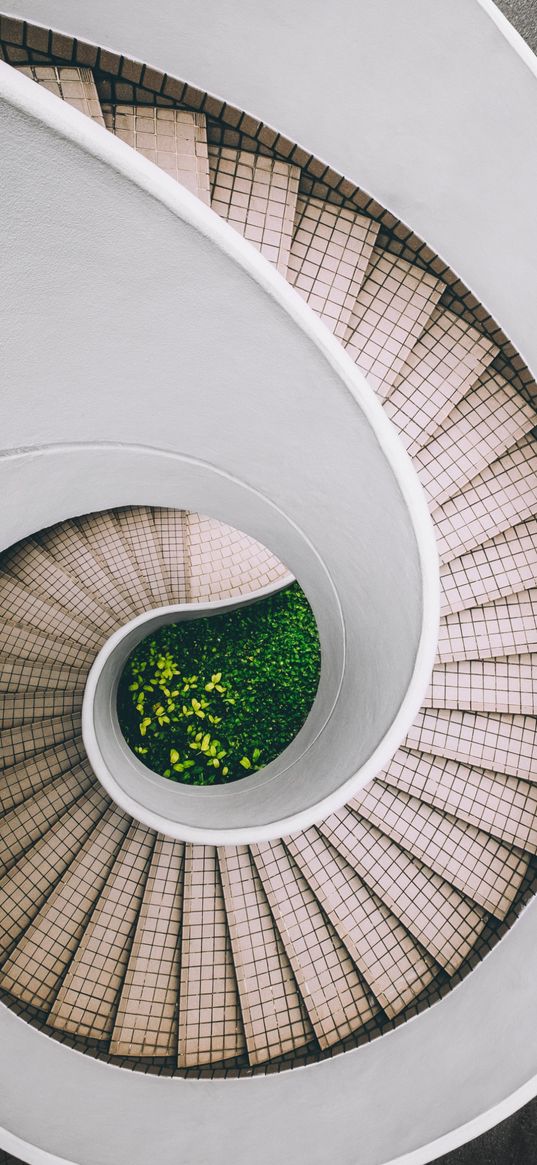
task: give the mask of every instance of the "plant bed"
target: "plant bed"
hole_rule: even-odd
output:
[[[297,582],[276,594],[227,613],[164,625],[139,643],[126,662],[118,690],[118,715],[120,727],[130,748],[147,767],[170,780],[193,785],[213,785],[237,781],[267,765],[287,747],[304,723],[315,697],[320,675],[320,647],[316,623],[310,605]]]

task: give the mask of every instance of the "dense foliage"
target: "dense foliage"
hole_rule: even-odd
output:
[[[220,784],[237,780],[265,766],[286,748],[303,724],[315,696],[320,672],[320,652],[317,628],[311,608],[297,582],[281,592],[231,612],[162,626],[156,633],[140,642],[125,665],[118,693],[118,720],[129,746],[149,768],[174,781],[200,785]]]

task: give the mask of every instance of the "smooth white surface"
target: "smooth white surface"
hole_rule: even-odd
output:
[[[89,4],[73,4],[71,0],[4,0],[6,12],[64,32],[142,61],[216,95],[272,126],[363,188],[406,223],[452,267],[495,318],[535,372],[537,368],[537,283],[537,232],[533,229],[537,163],[537,109],[536,60],[513,30],[508,40],[494,4],[483,0],[288,0],[252,4],[251,0],[162,0],[151,6],[144,0],[130,0],[126,7],[118,0],[94,0]]]

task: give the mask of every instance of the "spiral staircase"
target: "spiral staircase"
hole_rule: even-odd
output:
[[[411,457],[431,510],[440,557],[441,617],[437,656],[423,706],[393,759],[349,803],[302,831],[271,840],[218,847],[179,841],[134,820],[111,801],[92,771],[81,735],[81,707],[87,675],[102,644],[123,623],[153,607],[255,594],[284,585],[292,576],[269,550],[222,523],[185,510],[139,505],[92,512],[37,530],[3,552],[0,577],[1,643],[0,991],[3,1003],[40,1032],[108,1064],[164,1077],[211,1078],[265,1075],[315,1063],[378,1039],[447,995],[496,945],[537,890],[537,795],[535,781],[537,650],[537,526],[535,502],[537,420],[530,375],[485,311],[462,294],[455,277],[394,218],[391,225],[361,193],[323,184],[321,163],[290,160],[250,132],[232,130],[207,99],[202,112],[186,94],[170,97],[141,84],[137,63],[122,58],[122,77],[105,68],[105,51],[90,68],[91,46],[75,45],[71,59],[40,29],[3,20],[6,62],[92,119],[186,187],[262,253],[314,311],[366,377]]]

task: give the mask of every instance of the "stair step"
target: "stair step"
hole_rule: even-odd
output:
[[[137,595],[138,580],[132,563],[130,554],[119,532],[112,511],[90,514],[76,520],[77,528],[95,556],[110,576],[115,587],[124,597],[131,618],[139,614],[144,608]]]
[[[97,649],[102,637],[102,631],[77,617],[72,617],[62,607],[34,592],[31,584],[29,589],[7,573],[2,573],[0,577],[0,613],[11,622],[31,627],[55,639],[70,640],[80,646]]]
[[[305,1007],[321,1048],[327,1048],[346,1038],[373,1018],[379,1008],[360,978],[349,953],[334,928],[325,916],[311,888],[281,841],[273,841],[252,846],[252,855]]]
[[[79,712],[72,715],[60,716],[13,728],[0,732],[0,766],[5,769],[16,765],[57,744],[81,736],[81,716]]]
[[[467,485],[435,511],[434,518],[439,554],[443,562],[459,556],[523,521],[533,518],[535,511],[535,477],[537,473],[537,442],[532,434],[520,441],[501,457],[488,466]]]
[[[60,667],[50,666],[42,661],[27,662],[16,657],[2,656],[0,660],[0,692],[17,697],[29,697],[31,693],[51,693],[56,690],[82,695],[86,680],[86,673],[70,667]]]
[[[344,338],[347,351],[382,399],[387,395],[430,317],[445,288],[444,284],[426,271],[386,251],[376,249],[373,253],[371,265],[357,297]]]
[[[97,787],[82,797],[69,813],[60,818],[43,836],[16,864],[0,882],[0,960],[4,958],[39,911],[99,820],[108,808],[109,800],[103,789]]]
[[[127,620],[132,617],[133,612],[123,593],[118,587],[98,555],[93,552],[87,540],[73,521],[64,521],[56,526],[41,532],[36,536],[39,542],[67,573],[75,577],[82,588],[90,593],[95,600],[112,612],[116,619]]]
[[[178,1060],[179,1067],[192,1067],[217,1063],[241,1056],[245,1051],[245,1042],[232,953],[216,851],[212,846],[185,845],[185,863],[181,959]]]
[[[158,835],[145,890],[110,1043],[110,1054],[123,1056],[166,1057],[175,1053],[177,1046],[177,1021],[179,980],[180,933],[182,916],[184,844]]]
[[[498,598],[526,590],[537,585],[537,520],[533,519],[513,527],[456,559],[442,565],[440,573],[443,594],[442,613],[450,613],[490,602]]]
[[[483,714],[455,710],[427,709],[420,712],[408,734],[404,744],[408,748],[446,757],[479,767],[528,780],[537,780],[534,757],[537,741],[537,721],[535,717],[500,714]]]
[[[2,819],[2,830],[0,836],[0,878],[15,864],[19,857],[32,845],[85,793],[96,783],[93,773],[86,762],[75,766],[72,770],[57,777],[33,796],[7,813]]]
[[[82,705],[82,693],[75,691],[52,691],[32,691],[19,694],[0,694],[0,722],[3,728],[12,728],[53,717],[80,713]]]
[[[304,1047],[315,1037],[303,1005],[293,972],[272,916],[259,876],[246,846],[229,847],[218,849],[224,895],[248,1053],[251,1064],[258,1064]]]
[[[326,326],[340,339],[344,338],[354,304],[368,267],[380,225],[366,216],[320,199],[298,195],[294,227],[287,275],[288,281],[322,319]]]
[[[97,902],[117,859],[129,826],[129,819],[112,804],[97,824],[25,933],[3,968],[0,978],[2,986],[20,999],[44,1011],[51,1007],[65,973],[89,924]],[[79,1002],[82,1011],[85,1001],[82,996]]]
[[[459,661],[442,665],[437,664],[433,670],[429,690],[424,702],[425,707],[457,709],[479,712],[500,712],[531,715],[537,715],[537,654],[528,653],[491,659]]]
[[[525,781],[475,768],[463,763],[420,752],[400,748],[390,763],[383,778],[388,784],[484,831],[508,844],[537,855],[537,787]]]
[[[249,241],[285,276],[287,272],[294,225],[300,172],[298,167],[271,157],[231,148],[212,146],[208,147],[212,188],[211,205],[213,210]]]
[[[189,574],[188,585],[190,601],[215,601],[253,592],[277,582],[292,582],[293,577],[282,563],[265,547],[249,536],[223,523],[196,513],[187,513],[186,518],[186,543]]]
[[[385,405],[387,413],[399,430],[403,441],[411,455],[423,447],[445,421],[452,410],[471,388],[499,352],[493,342],[451,311],[436,307],[428,324],[403,365]]]
[[[161,552],[170,603],[184,603],[189,601],[187,573],[187,562],[185,536],[185,527],[186,516],[184,511],[170,508],[157,507],[152,510]]]
[[[73,767],[85,761],[86,756],[81,735],[51,746],[35,756],[3,770],[0,783],[0,813],[4,814],[31,797],[58,776],[69,771]]]
[[[441,620],[438,647],[438,662],[445,663],[461,659],[492,658],[517,654],[527,654],[537,651],[537,587],[482,606],[475,607],[446,616]]]
[[[102,112],[93,75],[90,69],[82,67],[47,65],[30,65],[19,67],[19,71],[29,76],[35,81],[99,124],[104,125]]]
[[[396,791],[378,778],[352,802],[351,808],[382,831],[404,849],[424,863],[474,902],[500,919],[504,918],[516,895],[527,869],[527,860],[474,826],[459,822],[407,793]]]
[[[374,826],[359,818],[349,808],[343,808],[318,826],[319,830],[410,933],[450,975],[454,973],[470,952],[485,925],[486,917],[483,911],[463,896],[460,892],[417,859],[410,856]]]
[[[150,606],[158,607],[168,605],[169,599],[159,542],[151,510],[147,507],[138,507],[134,506],[115,511],[115,516],[123,535],[131,550],[141,584],[146,594]]]
[[[210,190],[206,122],[205,114],[187,110],[145,105],[111,104],[102,102],[104,123],[109,131],[159,167],[209,206],[210,200]]]
[[[95,650],[91,651],[71,642],[52,638],[29,626],[14,624],[4,620],[0,626],[0,654],[5,655],[15,655],[26,661],[42,661],[61,666],[75,667],[81,671],[89,668],[95,657]]]
[[[115,616],[100,603],[53,559],[48,552],[32,539],[28,539],[12,551],[8,551],[3,561],[3,567],[16,577],[21,584],[48,601],[51,595],[55,604],[66,609],[71,616],[75,614],[83,624],[90,624],[102,632],[112,633],[117,623]]]
[[[481,379],[450,413],[441,429],[415,457],[414,464],[433,510],[460,492],[462,488],[531,431],[537,422],[537,414],[523,399],[513,386],[497,373],[486,372]]]
[[[132,597],[138,611],[144,611],[153,606],[151,595],[147,580],[146,564],[139,537],[136,533],[135,524],[132,513],[129,508],[110,512],[109,516],[115,528],[115,543],[114,550],[122,564],[123,579]],[[141,562],[137,561],[135,550],[130,537],[131,532],[135,534],[135,544],[141,555]]]
[[[94,911],[83,935],[52,1007],[48,1021],[53,1027],[79,1035],[102,1040],[110,1035],[113,1027],[116,1005],[121,989],[155,840],[154,831],[133,822],[123,843],[107,880],[101,891]]]

